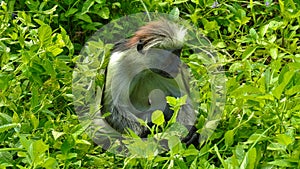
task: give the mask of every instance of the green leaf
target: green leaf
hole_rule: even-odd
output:
[[[5,124],[0,126],[0,133],[6,132],[7,131],[16,127],[20,127],[20,124],[18,123],[15,123],[11,124]]]
[[[74,53],[74,48],[73,44],[70,39],[67,33],[63,27],[61,25],[60,27],[62,38],[65,44],[69,51],[69,56],[72,56]]]
[[[74,3],[76,1],[74,0],[65,0],[64,2],[68,5],[70,5]]]
[[[31,103],[31,109],[33,109],[39,105],[39,100],[40,102],[39,97],[39,93],[38,95],[39,92],[36,86],[35,88],[34,85],[31,90],[32,90],[32,95],[30,103]]]
[[[21,135],[18,137],[20,138],[20,142],[25,149],[26,150],[28,151],[31,143],[30,140],[29,140],[25,137],[27,136]]]
[[[58,167],[58,163],[55,158],[49,157],[44,161],[42,166],[47,169],[59,168]]]
[[[251,47],[253,46],[248,46],[250,47],[247,47],[242,56],[242,59],[245,60],[249,58],[255,51],[257,48],[257,46]]]
[[[55,72],[53,65],[54,67],[53,63],[53,61],[52,63],[49,59],[45,58],[47,59],[43,59],[42,64],[42,65],[46,71],[48,75],[49,75],[53,78],[55,78],[56,74],[56,70]]]
[[[198,156],[196,156],[196,157],[193,161],[190,167],[190,169],[195,169],[199,168],[197,164]]]
[[[270,87],[271,75],[270,69],[268,69],[264,72],[263,77],[265,78],[264,83],[265,83],[265,87],[266,91],[270,92],[268,91],[270,91]]]
[[[247,144],[251,144],[259,141],[267,140],[268,138],[264,135],[263,134],[253,133],[248,139],[245,143]]]
[[[208,21],[204,19],[202,19],[202,21],[204,25],[204,29],[209,32],[216,31],[220,29],[219,25],[218,25],[217,21],[213,20],[214,21]]]
[[[52,30],[50,26],[45,24],[45,25],[40,26],[40,28],[38,30],[38,37],[40,41],[41,46],[46,46],[50,44],[51,42],[51,38]]]
[[[212,45],[216,48],[221,48],[219,49],[226,48],[227,45],[226,44],[224,41],[217,41],[217,40],[213,42]]]
[[[64,155],[65,153],[65,155],[69,153],[69,152],[75,145],[75,141],[73,137],[71,136],[73,135],[68,135],[67,138],[66,138],[61,146],[61,150]]]
[[[277,59],[278,55],[278,48],[274,47],[275,48],[270,48],[269,51],[271,56],[275,61]]]
[[[121,8],[121,3],[119,2],[115,2],[112,4],[112,8],[115,9],[116,7]]]
[[[257,167],[255,167],[256,165],[256,158],[257,154],[256,156],[257,152],[256,154],[256,148],[251,148],[248,152],[249,161],[247,169],[248,168],[249,169],[253,169]]]
[[[152,122],[157,125],[159,126],[163,124],[165,121],[163,112],[161,110],[157,110],[153,112],[151,118]]]
[[[63,52],[63,49],[60,48],[56,46],[49,46],[48,48],[47,46],[47,50],[46,48],[47,52],[51,52],[53,56],[56,56]]]
[[[13,119],[12,118],[12,117],[7,114],[3,113],[0,112],[0,118],[1,116],[0,120],[3,122],[4,121],[10,123],[11,123]],[[2,118],[4,119],[1,119]]]
[[[297,167],[294,165],[286,159],[277,159],[279,160],[275,160],[267,163],[269,164],[277,166],[287,168],[285,167],[292,168]]]
[[[3,169],[6,169],[5,166],[6,163],[8,168],[8,166],[13,166],[13,161],[14,161],[13,157],[13,153],[7,152],[1,152],[1,148],[0,150],[0,168],[3,167]]]
[[[49,146],[44,143],[43,140],[36,140],[38,141],[31,142],[30,147],[28,151],[29,154],[31,158],[34,162],[38,164],[42,164],[44,163],[44,159],[45,151],[47,151],[49,147]]]
[[[188,149],[184,151],[183,155],[186,156],[195,156],[199,154],[199,151],[195,148],[191,148],[189,147]]]
[[[106,0],[95,0],[95,2],[97,2],[99,4],[105,4],[106,2]]]
[[[280,22],[272,20],[271,22],[270,20],[269,27],[271,29],[276,30],[282,27],[284,23],[281,21]]]
[[[82,9],[82,14],[84,14],[88,12],[89,12],[90,7],[94,4],[95,1],[93,0],[88,0],[84,2]]]
[[[86,22],[91,23],[92,23],[92,20],[88,14],[84,14],[78,13],[76,15],[77,18]]]
[[[54,140],[56,140],[61,136],[65,134],[64,132],[58,132],[54,130],[53,129],[52,134],[54,138]]]
[[[73,128],[72,133],[73,138],[76,138],[80,135],[85,131],[86,131],[89,126],[90,128],[91,122],[92,121],[87,121],[83,123],[77,125]]]
[[[185,105],[187,100],[187,95],[185,95],[181,97],[178,99],[179,103],[178,101],[179,105],[180,106]]]
[[[228,148],[229,147],[233,144],[234,140],[234,131],[232,130],[230,130],[226,132],[224,137],[225,139],[225,144]]]
[[[132,153],[135,157],[139,158],[141,157],[143,158],[147,158],[149,160],[155,159],[153,158],[156,157],[158,153],[157,148],[157,142],[150,138],[146,139],[145,141],[141,139],[134,139],[134,141],[127,145],[127,147],[130,153]]]
[[[38,11],[38,8],[40,4],[41,3],[37,0],[38,1],[30,0],[26,0],[25,2],[26,6],[31,10],[29,11]]]
[[[91,143],[89,141],[81,139],[77,139],[76,142],[76,144],[80,144],[91,145]]]
[[[216,144],[214,144],[214,150],[216,153],[218,157],[218,158],[221,162],[224,168],[227,169],[228,167],[228,166],[225,162],[223,158],[221,156],[218,148]]]
[[[18,165],[16,166],[20,169],[29,169],[20,165]]]
[[[278,99],[280,99],[283,92],[286,86],[290,81],[294,75],[295,73],[295,71],[294,70],[290,70],[290,71],[284,73],[283,75],[283,79],[281,83],[272,91],[273,95]]]
[[[58,5],[55,5],[55,6],[48,10],[44,11],[43,10],[43,14],[44,14],[48,15],[53,14],[54,10],[55,12]]]
[[[103,7],[99,12],[99,14],[98,15],[104,19],[109,19],[110,11],[108,7]]]
[[[12,75],[4,73],[0,73],[0,90],[1,90],[5,91],[9,86],[10,82],[13,77]]]
[[[45,24],[42,20],[38,19],[33,19],[34,21],[40,25],[40,26]]]
[[[30,117],[31,124],[32,124],[34,129],[37,129],[39,124],[39,122],[38,118],[35,117],[34,114],[31,114]]]
[[[253,28],[252,27],[249,31],[250,36],[254,39],[257,40],[258,39],[258,35],[255,29]]]
[[[236,21],[240,22],[241,25],[244,25],[248,23],[251,19],[250,17],[243,17],[241,18],[243,19],[239,20]]]
[[[176,0],[172,3],[175,4],[179,4],[189,1],[187,0]]]
[[[280,134],[276,136],[276,138],[277,142],[283,145],[287,146],[293,143],[294,140],[289,136],[285,134]]]
[[[180,152],[179,151],[183,149],[182,144],[180,140],[177,136],[171,136],[168,140],[168,145],[171,150],[172,154],[176,154]]]
[[[188,169],[187,165],[183,159],[181,158],[175,158],[175,162],[179,167],[181,169]]]
[[[260,37],[264,37],[265,33],[266,34],[269,27],[269,24],[265,24],[267,25],[263,25],[260,29],[259,32]]]
[[[242,165],[243,167],[240,168],[254,169],[256,165],[255,166],[256,162],[256,149],[254,148],[252,148],[247,152],[246,157],[245,159],[244,157],[244,162],[243,160]],[[246,165],[244,168],[243,164],[245,161]]]
[[[127,131],[130,136],[135,139],[140,140],[140,138],[134,131],[129,128],[128,127]]]
[[[295,85],[297,86],[294,86],[289,89],[285,91],[285,94],[290,96],[295,94],[299,92],[300,90],[300,85]]]
[[[191,2],[195,3],[195,4],[199,5],[199,0],[191,0]]]
[[[178,8],[176,7],[174,7],[170,12],[169,14],[172,19],[177,20],[179,17],[180,12]]]
[[[164,132],[163,138],[165,139],[169,139],[169,137],[174,135],[181,136],[186,136],[189,132],[188,130],[184,125],[177,122],[176,122],[171,125],[167,127],[166,126],[166,130]]]
[[[278,143],[273,143],[273,142],[267,146],[267,150],[278,151],[286,151],[286,146],[283,145]]]
[[[15,123],[19,123],[21,121],[19,116],[15,111],[12,118],[12,122]]]
[[[72,8],[68,9],[65,13],[65,16],[68,17],[72,15],[78,11],[78,9],[76,8]]]
[[[175,107],[177,103],[177,99],[173,97],[167,96],[166,98],[167,102],[171,107]]]

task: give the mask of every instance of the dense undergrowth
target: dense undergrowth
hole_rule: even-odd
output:
[[[292,168],[300,168],[300,29],[300,0],[231,1],[171,0],[120,1],[90,0],[85,1],[73,0],[56,1],[26,0],[0,0],[0,168],[165,168]],[[128,15],[145,11],[165,13],[185,19],[198,28],[212,43],[217,52],[226,75],[226,104],[219,125],[209,139],[201,143],[200,150],[191,147],[187,148],[179,143],[177,147],[164,154],[149,158],[119,157],[101,150],[84,131],[74,110],[72,92],[72,73],[78,55],[84,44],[93,33],[112,20]],[[209,103],[201,104],[201,111],[204,115],[198,118],[203,120],[209,108]],[[204,93],[201,97],[205,100],[212,96]],[[203,72],[203,67],[199,66],[195,71]],[[204,88],[208,88],[209,84],[202,84]]]

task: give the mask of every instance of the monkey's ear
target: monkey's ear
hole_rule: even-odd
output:
[[[143,54],[143,50],[142,52],[144,45],[144,41],[140,40],[139,41],[137,44],[137,51],[142,54]]]

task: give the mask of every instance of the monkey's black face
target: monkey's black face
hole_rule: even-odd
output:
[[[153,57],[153,59],[150,59],[152,63],[158,66],[157,68],[149,68],[151,71],[162,76],[166,78],[175,78],[179,71],[180,61],[180,56],[182,49],[183,48],[171,49],[163,49],[154,47],[144,51],[144,47],[148,42],[141,40],[139,40],[139,41],[136,48],[139,53],[143,55],[147,55],[146,57],[149,59],[148,57]]]
[[[148,50],[143,54],[139,57],[143,57],[146,65],[150,65],[147,67],[153,72],[165,78],[176,78],[179,72],[180,72],[180,68],[182,63],[179,57],[181,49],[175,50],[167,50],[155,48],[152,48]],[[179,55],[177,55],[173,53],[177,53]]]
[[[161,62],[163,62],[159,65],[163,65],[162,69],[158,68],[160,69],[154,68],[150,68],[151,71],[160,75],[166,78],[175,78],[177,75],[179,71],[179,68],[181,63],[180,59],[181,49],[178,49],[174,50],[166,50],[166,52],[161,53],[166,55],[164,56],[160,56],[162,57]]]

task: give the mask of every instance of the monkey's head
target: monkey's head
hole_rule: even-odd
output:
[[[170,51],[178,56],[179,56],[180,53],[183,45],[184,39],[186,33],[186,29],[184,27],[180,26],[173,22],[163,19],[161,19],[161,20],[149,22],[148,24],[140,28],[134,35],[126,44],[128,48],[136,47],[139,52],[142,53],[147,50],[151,48],[157,48]]]

